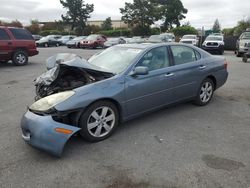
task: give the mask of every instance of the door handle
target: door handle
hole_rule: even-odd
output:
[[[8,42],[8,45],[12,45],[12,42]]]
[[[174,76],[174,73],[169,73],[165,74],[165,77],[170,77]]]
[[[206,66],[202,65],[197,68],[201,70],[202,70],[206,68]]]

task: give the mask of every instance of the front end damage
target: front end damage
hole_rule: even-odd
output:
[[[69,109],[65,112],[59,112],[54,107],[56,105],[65,101],[69,101],[71,96],[75,93],[73,89],[105,79],[112,77],[113,74],[99,69],[90,64],[85,60],[78,56],[70,54],[60,54],[55,56],[54,56],[47,61],[47,67],[48,71],[40,76],[35,80],[36,92],[36,102],[32,104],[24,115],[21,121],[22,137],[27,143],[39,149],[46,151],[51,154],[59,157],[61,156],[65,145],[70,138],[80,130],[78,126],[79,119],[83,109]],[[44,108],[45,106],[49,108]]]
[[[115,75],[106,71],[100,69],[100,68],[90,64],[84,59],[74,54],[69,54],[58,54],[52,57],[47,60],[47,67],[48,71],[43,74],[35,79],[36,93],[36,100],[47,96],[56,93],[73,89],[89,84],[109,78]]]

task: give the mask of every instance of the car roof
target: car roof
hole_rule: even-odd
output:
[[[174,42],[164,43],[165,42],[159,43],[153,43],[147,42],[149,43],[144,42],[146,43],[142,43],[128,44],[122,44],[116,45],[120,47],[131,48],[135,48],[142,49],[151,48],[164,46],[175,45],[182,46],[186,46],[190,47],[190,45],[186,44],[182,44]]]

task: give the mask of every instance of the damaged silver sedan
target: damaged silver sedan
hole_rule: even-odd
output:
[[[36,92],[35,102],[31,105],[23,117],[21,123],[23,139],[28,143],[33,146],[46,151],[56,156],[60,156],[66,143],[72,135],[78,133],[86,140],[90,142],[97,142],[107,138],[112,134],[119,123],[149,112],[177,102],[190,100],[201,106],[209,103],[212,98],[214,91],[225,83],[228,75],[227,66],[225,59],[213,56],[198,48],[182,44],[176,44],[130,44],[114,46],[91,57],[88,61],[74,54],[59,54],[48,59],[47,64],[48,71],[35,80]]]

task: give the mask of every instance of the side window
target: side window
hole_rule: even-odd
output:
[[[11,28],[10,30],[15,38],[15,39],[20,40],[34,40],[32,36],[29,32],[24,29]]]
[[[5,30],[0,28],[0,40],[10,40],[10,38],[6,31]]]
[[[167,49],[166,47],[159,47],[154,49],[153,49],[144,55],[141,59],[137,65],[138,66],[143,66],[148,67],[149,71],[151,71],[164,68],[170,66],[168,54]]]
[[[195,51],[191,48],[184,46],[171,46],[171,51],[172,49],[173,56],[175,63],[175,65],[178,65],[187,63],[196,61],[196,56]]]

